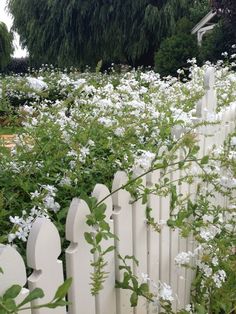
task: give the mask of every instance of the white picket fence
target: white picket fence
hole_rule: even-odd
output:
[[[149,196],[147,206],[138,201],[132,204],[130,194],[122,188],[104,201],[107,207],[106,212],[106,217],[111,229],[117,236],[119,240],[111,239],[101,243],[102,247],[106,248],[110,245],[115,245],[116,251],[110,252],[106,255],[108,277],[100,294],[94,297],[90,294],[90,276],[94,269],[89,265],[94,257],[90,252],[91,248],[84,238],[84,233],[91,231],[86,223],[86,217],[90,212],[86,202],[77,198],[72,200],[68,213],[66,223],[66,239],[71,242],[65,252],[66,260],[66,276],[73,278],[72,285],[69,291],[68,299],[71,304],[68,309],[64,307],[53,309],[44,309],[24,310],[22,314],[44,314],[48,313],[63,314],[147,314],[152,312],[145,300],[141,298],[136,309],[131,308],[129,299],[130,291],[115,288],[115,279],[122,280],[122,273],[119,269],[120,261],[117,255],[118,251],[121,256],[134,255],[139,262],[138,268],[130,262],[131,267],[138,276],[142,273],[147,274],[156,284],[160,281],[169,284],[172,288],[177,301],[173,302],[173,309],[184,307],[190,300],[190,288],[194,273],[189,270],[177,268],[174,262],[175,256],[180,252],[194,249],[194,242],[192,237],[185,239],[180,237],[178,230],[171,230],[165,223],[160,234],[156,232],[146,224],[146,217],[145,210],[148,205],[153,209],[152,215],[156,221],[166,221],[169,217],[170,197]],[[60,236],[54,224],[45,218],[38,218],[34,223],[27,244],[27,266],[32,269],[32,273],[27,280],[25,266],[22,258],[16,250],[10,246],[0,245],[0,266],[4,271],[0,278],[0,295],[13,284],[27,285],[17,300],[21,300],[36,287],[42,288],[45,294],[44,298],[32,303],[33,306],[50,301],[58,287],[64,280],[62,263],[59,258],[61,251]],[[198,156],[204,156],[213,145],[221,145],[228,134],[235,129],[236,111],[236,102],[219,115],[220,124],[199,127],[197,134],[201,149]],[[205,77],[206,94],[197,106],[198,122],[216,111],[216,94],[214,88],[214,68],[208,68]],[[184,183],[178,186],[179,192],[194,198],[197,183],[190,184]],[[127,175],[120,171],[115,174],[112,189],[114,191],[123,186],[127,181]],[[143,183],[150,187],[159,181],[161,171],[157,170],[143,178]],[[97,184],[93,192],[98,201],[111,193],[105,185]],[[171,174],[171,179],[177,179],[184,174],[179,170]],[[217,201],[224,205],[225,200],[220,195]],[[173,130],[178,137],[178,130]]]

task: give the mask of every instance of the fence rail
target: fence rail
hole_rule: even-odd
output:
[[[72,285],[68,293],[69,308],[63,307],[52,309],[38,309],[21,311],[25,314],[44,314],[48,313],[63,314],[67,313],[72,314],[151,314],[145,300],[141,300],[135,309],[131,308],[129,299],[130,291],[115,288],[115,279],[120,280],[123,272],[119,270],[120,261],[117,252],[123,256],[128,255],[134,255],[140,263],[138,269],[131,261],[130,264],[135,274],[147,273],[154,282],[162,281],[170,285],[178,298],[173,304],[174,309],[180,308],[190,302],[190,288],[194,273],[190,270],[183,269],[178,270],[174,262],[174,258],[179,252],[193,250],[194,246],[193,236],[186,239],[180,237],[178,230],[172,230],[164,223],[160,234],[147,225],[145,212],[147,206],[153,208],[154,220],[166,222],[169,217],[170,196],[162,197],[150,194],[146,206],[140,201],[131,204],[131,195],[125,189],[121,189],[107,198],[104,202],[107,206],[106,217],[111,229],[120,240],[112,239],[101,243],[102,248],[115,245],[116,251],[109,252],[105,257],[107,264],[108,277],[100,294],[94,297],[90,292],[90,274],[94,271],[90,264],[93,257],[90,251],[90,247],[84,238],[84,233],[90,231],[85,218],[90,212],[86,202],[77,198],[73,199],[68,212],[65,229],[66,233],[66,238],[70,243],[65,251],[66,261],[66,277],[73,277]],[[50,301],[59,285],[63,283],[64,279],[62,261],[58,258],[61,254],[61,246],[59,233],[54,224],[46,218],[38,218],[34,223],[27,244],[27,265],[32,269],[32,273],[27,280],[25,265],[22,258],[16,250],[10,246],[0,245],[0,265],[4,272],[0,279],[0,295],[13,284],[27,285],[28,289],[24,289],[18,299],[19,303],[30,291],[37,287],[42,288],[45,294],[45,298],[33,302],[32,306]],[[235,129],[236,111],[236,102],[218,116],[219,124],[198,127],[198,135],[200,150],[200,157],[208,153],[213,145],[222,145],[227,135]],[[205,95],[197,106],[198,121],[208,119],[211,114],[216,115],[216,93],[214,89],[214,70],[210,67],[205,74]],[[156,170],[143,178],[143,184],[150,188],[160,181],[160,171]],[[120,171],[115,174],[112,190],[115,191],[123,186],[128,180],[127,175]],[[93,195],[99,201],[111,193],[105,185],[97,184],[94,189]],[[196,184],[184,183],[177,188],[184,195],[189,195],[194,198],[196,191]],[[179,169],[171,174],[171,179],[176,180],[184,176]],[[216,201],[220,203],[225,202],[220,196]],[[173,130],[176,136],[180,135],[178,130]]]

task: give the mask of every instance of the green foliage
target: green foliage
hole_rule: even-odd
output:
[[[171,0],[159,1],[141,0],[137,1],[129,0],[119,0],[107,2],[89,1],[76,1],[70,0],[62,2],[58,0],[53,1],[45,0],[8,0],[10,12],[14,15],[14,27],[20,35],[21,41],[29,50],[31,59],[35,64],[50,63],[61,66],[82,66],[89,65],[95,67],[99,60],[103,60],[104,64],[108,64],[112,62],[121,63],[128,63],[133,65],[146,64],[153,64],[153,56],[163,37],[171,35],[175,28],[175,21],[185,15],[188,10],[189,0]]]
[[[12,33],[8,32],[7,26],[2,22],[0,22],[0,71],[4,71],[2,70],[8,65],[10,61],[10,57],[13,51],[13,47],[12,43],[13,37]]]
[[[105,221],[106,215],[105,216],[106,204],[99,202],[99,204],[95,198],[91,198],[86,200],[88,204],[91,212],[86,218],[87,218],[86,222],[89,226],[93,228],[91,232],[85,232],[84,236],[87,243],[91,245],[92,247],[90,251],[95,257],[91,264],[94,268],[94,271],[91,276],[91,291],[92,295],[96,295],[102,290],[104,282],[107,276],[107,272],[104,270],[107,264],[104,260],[104,256],[108,253],[114,250],[114,246],[110,246],[104,249],[101,241],[116,237],[110,232],[110,228],[109,224]]]
[[[72,282],[71,278],[65,281],[57,290],[54,297],[50,302],[36,306],[31,306],[29,303],[37,299],[43,298],[44,296],[42,289],[36,288],[27,295],[23,301],[17,304],[15,299],[20,293],[23,288],[18,285],[14,285],[9,288],[0,298],[0,314],[16,314],[24,310],[30,309],[49,308],[55,308],[61,306],[65,306],[69,303],[64,300]]]
[[[23,58],[11,58],[11,59],[7,67],[4,72],[11,73],[19,73],[24,74],[22,73],[27,73],[29,68],[29,58],[27,57]]]
[[[190,8],[189,9],[189,19],[195,24],[196,24],[209,12],[211,8],[210,5],[209,0],[194,0]]]
[[[236,2],[231,0],[212,0],[212,7],[216,10],[218,15],[222,17],[225,25],[228,31],[232,37],[232,42],[235,43],[236,39]]]
[[[155,70],[163,76],[172,75],[176,75],[176,71],[179,69],[188,67],[187,60],[197,56],[198,54],[198,48],[195,36],[182,32],[180,32],[164,40],[161,44],[160,48],[155,56]]]
[[[202,44],[199,50],[199,60],[202,62],[208,61],[215,62],[220,59],[222,59],[222,52],[226,52],[230,53],[232,49],[231,50],[231,45],[233,44],[231,36],[227,30],[225,25],[219,22],[217,26],[216,25],[212,32],[206,34],[203,38]]]
[[[116,288],[126,289],[127,290],[131,290],[132,292],[131,296],[130,297],[130,301],[131,307],[136,307],[138,303],[138,299],[140,296],[144,297],[150,301],[152,301],[153,295],[149,290],[149,287],[147,283],[143,283],[139,284],[138,277],[133,274],[132,267],[126,262],[130,261],[134,261],[132,262],[137,266],[138,266],[138,262],[135,258],[134,256],[126,256],[123,258],[121,255],[118,256],[121,262],[119,269],[124,271],[123,274],[123,281],[119,282],[120,281],[116,281]]]

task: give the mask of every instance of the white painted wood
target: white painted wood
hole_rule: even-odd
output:
[[[43,218],[37,218],[32,227],[27,244],[27,263],[29,267],[33,269],[33,272],[28,279],[28,282],[30,291],[36,288],[40,288],[44,291],[45,297],[39,300],[35,300],[32,304],[36,306],[48,302],[52,300],[58,287],[64,282],[62,262],[58,258],[61,253],[61,246],[59,234],[54,224],[49,219]],[[66,307],[59,307],[54,309],[47,309],[43,308],[39,309],[35,309],[31,312],[34,314],[46,314],[50,313],[61,314],[66,314]]]
[[[191,287],[193,280],[195,277],[195,271],[190,269],[187,269],[186,272],[186,285],[185,300],[185,304],[189,304],[190,302],[190,297]],[[196,197],[197,189],[197,181],[195,180],[190,184],[188,185],[188,189],[189,199],[194,203]],[[191,233],[188,238],[187,241],[187,251],[194,252],[195,247],[195,243],[193,233]],[[193,267],[195,266],[194,261],[194,259],[193,258],[190,265]],[[193,164],[191,164],[189,171],[191,173],[193,168]],[[194,217],[190,217],[189,222],[194,219]]]
[[[191,32],[193,34],[195,34],[196,33],[208,23],[209,23],[212,18],[216,15],[216,12],[215,12],[212,10],[206,14],[194,27]]]
[[[115,256],[114,251],[110,251],[112,252],[107,253],[104,257],[105,262],[107,262],[105,269],[108,273],[106,280],[103,285],[103,290],[95,297],[96,303],[96,314],[116,314],[115,283]],[[112,216],[113,212],[113,207],[112,200],[111,196],[107,197],[110,194],[110,192],[106,186],[101,184],[97,184],[94,189],[92,196],[95,197],[99,202],[107,196],[103,203],[106,204],[106,220],[109,224],[111,233],[114,233],[114,228]],[[114,240],[115,239],[111,238],[107,240],[102,240],[101,245],[103,251],[110,246],[114,246]]]
[[[153,227],[148,227],[148,274],[151,279],[155,282],[158,283],[160,279],[159,269],[160,263],[160,233],[156,231],[155,231]],[[160,197],[154,193],[148,196],[148,207],[152,209],[151,215],[154,219],[155,222],[159,223],[161,218],[160,213]],[[147,177],[147,187],[151,188],[155,188],[155,184],[158,184],[160,179],[160,170],[156,170],[153,172],[148,174]]]
[[[6,245],[0,244],[0,266],[3,270],[3,274],[0,274],[0,296],[2,296],[6,290],[10,288],[13,285],[19,285],[22,287],[24,287],[27,281],[25,265],[23,259],[17,251],[13,247]],[[27,296],[29,292],[27,288],[22,288],[22,289],[19,295],[15,300],[16,304],[20,304]],[[31,310],[25,310],[20,312],[23,314],[31,314]],[[31,306],[30,302],[23,307],[29,307]]]
[[[153,291],[153,282],[158,285],[160,278],[160,232],[155,231],[152,226],[148,226],[147,231],[148,231],[147,236],[147,247],[148,251],[147,270],[148,275],[151,280],[150,285],[150,290]],[[155,193],[148,195],[148,201],[147,206],[152,209],[151,213],[151,217],[153,218],[155,222],[159,224],[161,218],[160,213],[161,215],[160,208],[160,197]],[[148,174],[146,178],[147,182],[146,183],[147,187],[151,189],[155,189],[155,184],[160,183],[160,170],[156,170]],[[153,305],[150,303],[148,306],[149,313],[153,313]],[[159,307],[158,310],[156,304],[155,308],[158,314]]]
[[[93,260],[93,256],[90,252],[91,246],[86,241],[84,237],[84,232],[91,232],[91,230],[86,223],[86,217],[90,212],[89,208],[85,201],[77,198],[74,198],[71,203],[68,213],[66,223],[66,239],[71,242],[65,253],[66,257],[66,266],[67,278],[73,277],[72,285],[68,294],[69,302],[72,302],[69,306],[69,314],[95,314],[95,297],[91,295],[90,276],[93,271],[93,267],[91,265],[91,260]]]
[[[179,271],[175,263],[175,258],[178,254],[179,250],[179,232],[178,228],[174,229],[174,230],[170,229],[170,237],[171,235],[170,242],[170,286],[172,287],[173,295],[175,299],[176,300],[172,303],[172,307],[174,311],[177,311],[177,303],[176,299],[178,294],[178,271]],[[172,170],[171,179],[176,188],[177,196],[180,192],[180,187],[178,183],[178,182],[180,178],[180,172],[177,166],[174,166]],[[178,208],[175,208],[172,213],[173,215],[177,215],[178,211]],[[179,152],[177,152],[177,157],[176,162],[180,160]]]
[[[115,175],[112,187],[112,191],[120,190],[113,194],[112,198],[114,206],[113,218],[114,222],[114,231],[119,240],[115,240],[116,251],[115,260],[116,276],[116,280],[121,281],[123,280],[123,270],[119,270],[119,266],[123,264],[117,255],[119,253],[122,257],[129,256],[133,256],[133,246],[132,223],[132,205],[130,204],[131,198],[130,193],[124,189],[120,189],[123,185],[127,183],[128,178],[125,172],[118,171]],[[117,314],[134,314],[134,309],[130,307],[130,296],[131,294],[129,290],[120,289],[116,289],[116,294]],[[133,264],[131,260],[126,262],[133,270]]]
[[[170,283],[170,231],[169,227],[167,225],[167,220],[169,219],[170,211],[170,196],[168,195],[165,197],[160,197],[160,210],[161,212],[160,217],[160,221],[162,225],[160,236],[160,281],[168,284]],[[164,176],[169,178],[169,175]]]
[[[183,267],[179,269],[178,275],[178,290],[179,306],[178,304],[179,309],[183,308],[185,306],[186,288],[186,268],[183,268]],[[187,252],[187,239],[180,236],[179,239],[179,253],[182,252]],[[180,187],[180,191],[182,195],[184,198],[188,196],[188,185],[186,182],[182,182]],[[186,175],[185,171],[181,170],[180,173],[180,177],[185,177]],[[180,152],[180,159],[183,159],[181,158],[182,152]]]
[[[147,245],[147,235],[146,212],[146,204],[142,204],[142,200],[141,199],[133,203],[132,208],[133,226],[133,250],[135,258],[140,262],[138,268],[134,263],[134,274],[140,277],[142,273],[147,274],[147,254],[148,250]],[[144,314],[146,310],[147,306],[147,301],[141,297],[135,310],[135,314]],[[142,183],[144,187],[146,184],[146,176],[142,177]]]

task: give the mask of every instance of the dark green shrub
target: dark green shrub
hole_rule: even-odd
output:
[[[233,43],[231,40],[231,36],[227,29],[228,28],[221,23],[219,23],[214,29],[211,33],[207,33],[204,37],[202,43],[202,44],[199,50],[199,59],[202,64],[206,61],[216,62],[217,60],[222,59],[222,52],[226,52],[224,51],[230,52],[231,50],[231,46]]]
[[[164,40],[155,56],[155,70],[163,76],[172,75],[176,75],[176,71],[180,68],[187,67],[187,59],[194,57],[197,57],[198,53],[198,47],[196,39],[193,35],[186,33],[178,33]]]
[[[12,58],[6,69],[6,72],[15,73],[26,73],[28,72],[29,64],[29,58],[27,57],[23,58]]]

